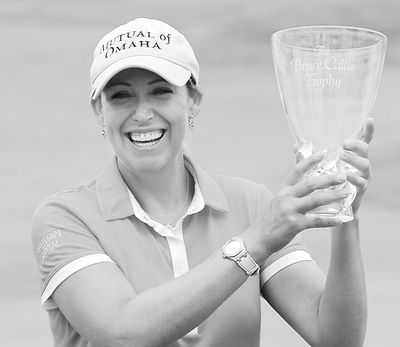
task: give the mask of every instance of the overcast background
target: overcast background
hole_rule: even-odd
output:
[[[205,96],[202,110],[198,118],[191,146],[195,158],[205,168],[231,175],[242,176],[266,184],[274,193],[292,166],[294,161],[291,147],[293,142],[283,111],[273,71],[270,42],[270,36],[275,30],[300,25],[325,24],[360,26],[384,32],[388,37],[388,51],[380,89],[372,115],[376,116],[376,132],[370,154],[375,175],[361,210],[362,244],[367,275],[369,302],[369,321],[365,346],[398,346],[398,320],[400,283],[398,267],[399,227],[397,221],[400,210],[399,124],[400,4],[397,0],[273,1],[182,0],[152,1],[0,0],[0,67],[1,133],[0,228],[2,235],[0,246],[0,346],[52,346],[46,313],[40,309],[40,296],[30,239],[30,225],[33,212],[43,197],[87,180],[99,172],[109,160],[111,154],[102,138],[89,104],[89,70],[93,49],[99,38],[114,27],[136,17],[148,17],[164,20],[185,34],[193,46],[201,66],[201,83]],[[306,346],[302,339],[264,302],[262,321],[262,346]],[[313,256],[324,270],[328,268],[329,234],[326,230],[307,230],[303,236]]]

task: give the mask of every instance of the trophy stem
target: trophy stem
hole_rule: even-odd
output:
[[[308,212],[307,214],[317,215],[329,218],[340,218],[342,222],[347,222],[353,220],[353,215],[351,205],[356,195],[356,187],[347,181],[342,184],[336,185],[318,191],[332,191],[344,189],[350,189],[351,192],[349,196],[343,199],[314,209]],[[340,155],[341,147],[337,145],[328,148],[324,159],[317,165],[308,172],[305,176],[306,177],[336,174],[342,172],[344,173],[355,170],[354,168],[340,160],[339,155]],[[310,144],[306,145],[310,147]]]

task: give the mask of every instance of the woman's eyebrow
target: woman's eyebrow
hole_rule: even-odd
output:
[[[156,78],[156,79],[149,82],[148,81],[148,85],[150,85],[160,82],[167,82],[166,80],[160,77],[158,78]]]
[[[130,87],[131,85],[129,83],[123,82],[115,82],[113,83],[112,83],[106,86],[107,90],[108,89],[114,86],[121,85]]]

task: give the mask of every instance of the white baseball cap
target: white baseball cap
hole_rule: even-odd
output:
[[[119,72],[128,68],[142,68],[154,72],[172,84],[178,86],[184,86],[192,76],[196,84],[199,79],[199,66],[192,48],[186,38],[176,30],[167,24],[158,20],[143,18],[137,18],[112,30],[101,39],[95,48],[93,62],[90,69],[91,95],[92,100],[96,99],[110,79]]]

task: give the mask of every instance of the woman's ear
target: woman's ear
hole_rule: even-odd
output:
[[[191,97],[192,103],[190,107],[191,109],[191,115],[192,113],[195,118],[199,112],[201,108],[201,104],[203,96],[203,94],[201,90],[199,89],[197,89],[195,93]]]

